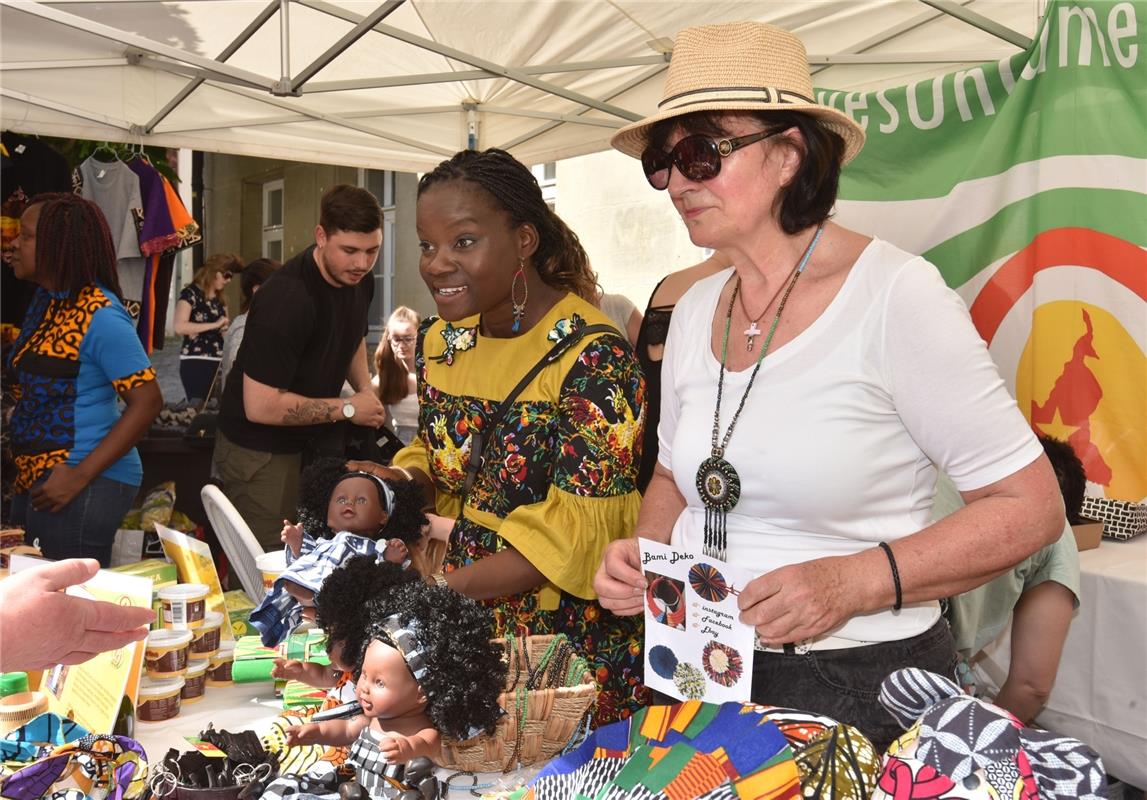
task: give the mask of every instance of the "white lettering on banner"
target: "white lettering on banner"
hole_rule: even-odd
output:
[[[1137,24],[1134,6],[1129,2],[1117,3],[1108,16],[1108,36],[1111,41],[1113,54],[1121,67],[1130,68],[1137,63],[1138,45],[1134,40],[1137,33]],[[1130,38],[1131,42],[1125,54],[1120,47],[1121,39]]]
[[[1058,9],[1056,47],[1058,53],[1048,58],[1051,24],[1044,25],[1032,53],[1019,75],[1019,80],[1029,81],[1048,70],[1049,66],[1064,68],[1069,66],[1073,37],[1078,43],[1076,66],[1091,66],[1093,45],[1104,67],[1116,66],[1125,69],[1135,68],[1138,60],[1138,24],[1135,5],[1131,2],[1119,2],[1106,8],[1106,16],[1102,22],[1091,7],[1067,6]],[[943,125],[945,114],[945,84],[950,78],[956,108],[962,121],[967,122],[979,117],[994,116],[997,111],[984,67],[978,67],[907,85],[904,105],[910,123],[918,130],[931,130]],[[870,111],[867,94],[817,90],[816,97],[821,104],[842,108],[868,132],[870,117],[857,111]],[[872,116],[880,133],[891,134],[898,130],[901,120],[901,109],[887,94],[885,89],[874,93],[875,103],[887,118],[880,121],[880,113]],[[1012,57],[997,61],[997,72],[1005,96],[1012,94],[1017,81],[1013,72]],[[925,119],[920,108],[920,92],[930,91],[932,99],[932,113]],[[968,87],[969,81],[974,88],[980,109],[973,111]]]
[[[908,116],[913,125],[920,130],[931,130],[942,124],[944,118],[943,87],[942,79],[937,78],[930,81],[932,88],[932,100],[933,110],[931,119],[925,120],[920,114],[918,106],[917,82],[910,84],[907,89],[907,106]]]
[[[995,109],[982,68],[978,67],[971,70],[957,72],[954,76],[954,82],[956,101],[960,116],[963,121],[970,121],[973,117],[967,98],[966,85],[969,78],[973,82],[984,116],[991,116],[995,115]]]
[[[1031,81],[1036,75],[1046,71],[1047,57],[1047,50],[1049,38],[1050,26],[1045,25],[1040,34],[1037,44],[1037,49],[1034,58],[1028,61],[1021,72],[1020,79],[1026,81]]]
[[[866,114],[857,114],[858,111],[867,111],[867,96],[863,93],[855,92],[846,95],[844,107],[846,113],[853,117],[863,128],[867,127],[868,118]]]
[[[1083,66],[1091,65],[1091,48],[1092,32],[1095,33],[1104,66],[1110,66],[1110,60],[1107,53],[1106,44],[1093,9],[1089,8],[1068,7],[1059,9],[1059,67],[1068,66],[1070,24],[1073,18],[1078,18],[1081,24],[1078,63]]]
[[[876,93],[876,97],[879,104],[888,114],[889,118],[888,122],[880,124],[879,128],[880,132],[886,134],[894,132],[897,128],[899,124],[899,111],[892,102],[888,99],[885,91],[881,90]]]

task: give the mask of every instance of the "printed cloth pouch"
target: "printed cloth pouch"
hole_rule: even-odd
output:
[[[886,752],[873,800],[926,800],[948,798],[1030,800],[1097,800],[1106,796],[1106,778],[1100,757],[1081,741],[1025,726],[1007,711],[983,700],[962,694],[958,686],[948,679],[918,668],[898,670],[883,681],[879,702],[908,729]]]
[[[0,797],[16,800],[38,800],[45,797],[73,800],[96,797],[117,800],[137,797],[144,791],[147,772],[146,753],[138,742],[127,737],[99,734],[86,734],[78,739],[58,746],[34,762],[15,771],[0,782]]]

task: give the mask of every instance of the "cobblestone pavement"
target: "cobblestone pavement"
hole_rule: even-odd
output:
[[[175,404],[186,399],[179,373],[179,360],[181,341],[181,337],[170,337],[165,340],[164,349],[155,349],[151,354],[152,365],[156,372],[165,404]]]

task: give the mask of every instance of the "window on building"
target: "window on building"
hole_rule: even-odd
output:
[[[556,162],[547,162],[532,167],[532,173],[537,180],[541,188],[544,200],[551,210],[555,209],[557,190]]]
[[[263,183],[261,252],[263,257],[268,258],[281,262],[283,257],[283,227],[284,183],[283,178]]]
[[[396,173],[392,171],[370,170],[360,170],[360,184],[374,194],[383,210],[383,240],[381,250],[373,272],[375,290],[369,315],[368,344],[373,348],[381,337],[387,319],[394,308],[395,238],[396,202],[395,197]]]

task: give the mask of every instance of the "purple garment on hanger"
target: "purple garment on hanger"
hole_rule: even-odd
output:
[[[180,246],[181,238],[175,231],[167,203],[166,193],[163,184],[163,178],[153,165],[141,158],[134,158],[126,164],[139,177],[141,198],[143,205],[143,221],[139,236],[141,252],[147,257]]]

